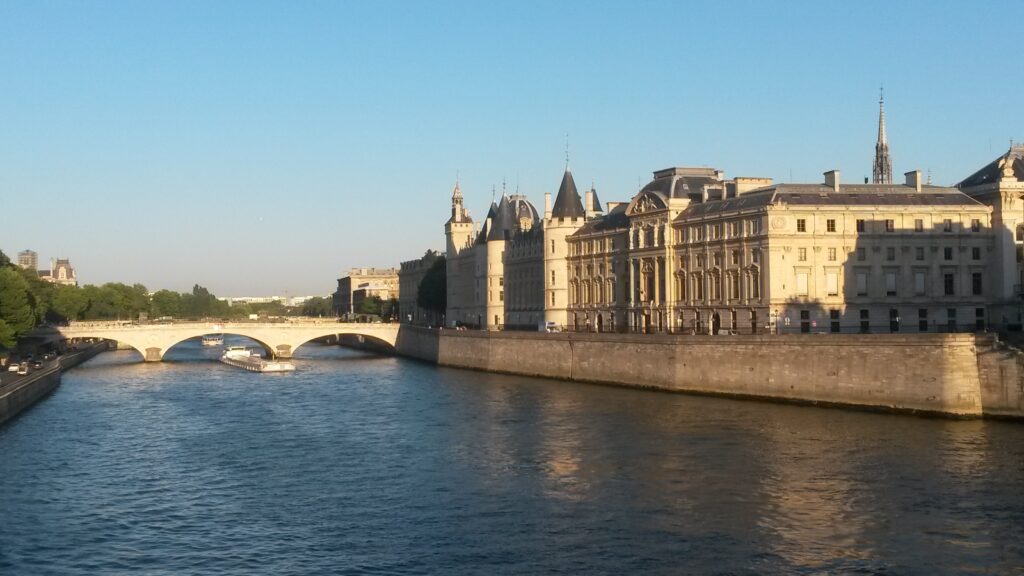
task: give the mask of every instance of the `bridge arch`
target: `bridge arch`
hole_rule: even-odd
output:
[[[281,358],[290,358],[295,349],[312,340],[335,335],[356,335],[381,343],[392,349],[397,341],[398,326],[393,324],[353,324],[309,320],[283,323],[253,323],[231,322],[217,324],[207,323],[194,323],[127,325],[116,323],[98,323],[76,324],[58,329],[64,338],[102,338],[121,342],[139,351],[147,362],[161,361],[167,350],[183,341],[209,334],[227,334],[248,337],[261,344],[271,355]]]

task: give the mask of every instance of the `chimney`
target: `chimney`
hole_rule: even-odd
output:
[[[585,210],[585,214],[587,218],[592,218],[595,212],[594,207],[594,193],[592,189],[588,189],[585,193],[585,202],[584,206]]]
[[[552,216],[552,200],[551,193],[545,193],[544,218],[549,220]]]
[[[915,188],[916,192],[922,192],[921,171],[919,170],[913,170],[905,173],[905,185]]]
[[[607,202],[606,203],[606,209],[608,213],[609,213],[622,203],[620,202],[609,201]]]
[[[832,188],[832,190],[838,192],[840,184],[840,170],[831,170],[824,173],[825,181],[826,185]]]
[[[706,203],[709,199],[708,189],[706,184],[702,186],[701,191],[701,201]]]

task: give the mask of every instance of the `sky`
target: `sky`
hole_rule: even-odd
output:
[[[826,170],[839,169],[848,183],[870,176],[877,129],[879,89],[883,84],[894,179],[919,168],[937,184],[954,185],[1024,138],[1019,23],[1024,20],[1024,2],[773,2],[329,1],[69,2],[0,0],[0,247],[11,259],[24,248],[38,251],[41,265],[56,257],[70,257],[81,283],[127,282],[187,292],[197,282],[220,296],[327,295],[351,266],[390,267],[444,246],[443,228],[457,178],[473,217],[481,219],[495,190],[523,193],[542,209],[544,192],[557,192],[568,155],[577,186],[595,186],[602,201],[628,201],[658,168],[709,165],[731,176],[766,176],[781,182],[820,182]]]

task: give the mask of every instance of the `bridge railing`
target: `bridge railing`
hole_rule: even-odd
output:
[[[178,327],[207,327],[213,331],[224,331],[230,328],[285,328],[290,326],[301,327],[318,326],[316,327],[337,326],[340,332],[344,332],[352,327],[369,328],[384,328],[391,327],[396,328],[400,325],[396,323],[364,323],[338,322],[332,319],[312,318],[300,318],[278,322],[256,321],[192,321],[188,320],[169,322],[158,322],[146,323],[119,321],[82,321],[72,322],[63,327],[57,327],[58,330],[97,329],[112,330],[135,330],[170,329]]]

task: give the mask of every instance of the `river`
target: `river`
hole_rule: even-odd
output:
[[[0,574],[666,574],[861,573],[922,574],[1021,573],[1024,568],[1024,424],[992,421],[954,421],[661,393],[456,370],[311,344],[299,349],[294,374],[254,374],[219,364],[216,351],[188,341],[169,351],[165,363],[144,365],[134,352],[108,352],[65,374],[59,390],[0,430]]]

